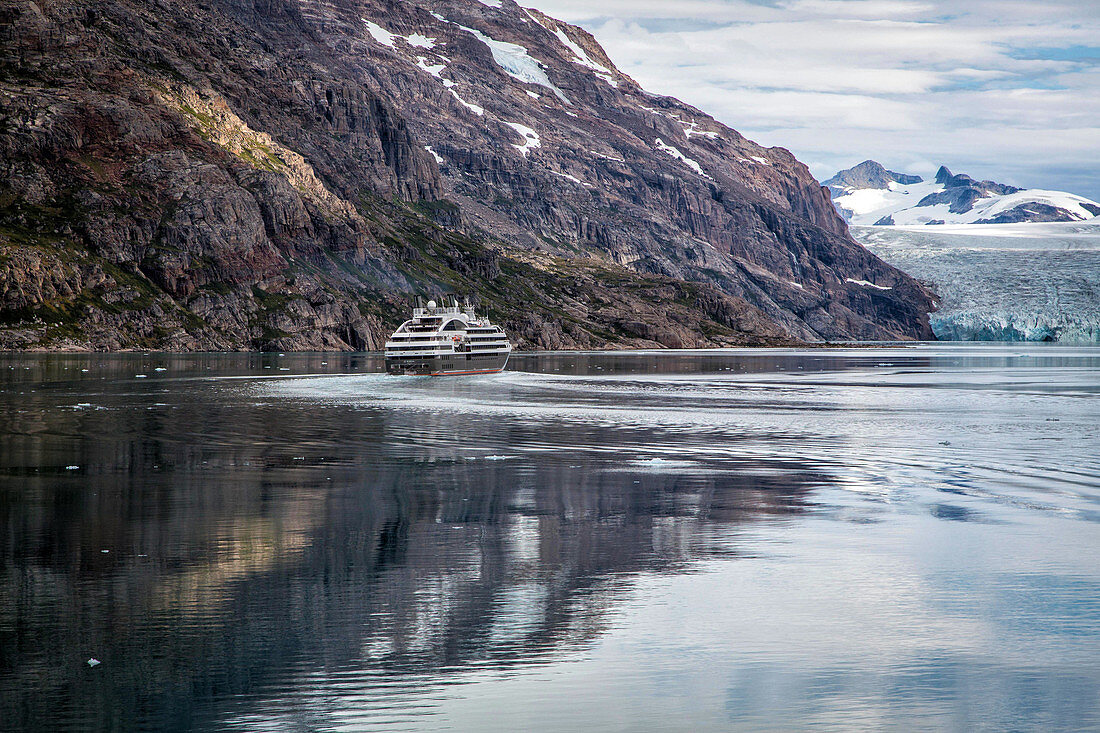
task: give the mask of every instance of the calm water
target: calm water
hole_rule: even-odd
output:
[[[891,349],[516,356],[507,373],[493,377],[407,378],[381,376],[378,357],[337,355],[96,355],[0,356],[0,728],[13,730],[456,731],[718,731],[798,729],[1080,730],[1100,727],[1100,349],[1018,345],[938,345]]]

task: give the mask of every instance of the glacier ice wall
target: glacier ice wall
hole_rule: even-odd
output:
[[[1100,344],[1100,222],[1059,224],[989,225],[964,233],[959,227],[941,228],[852,227],[853,236],[886,261],[933,286],[940,299],[939,310],[931,315],[931,327],[941,340],[990,341],[1052,341],[1077,344]]]

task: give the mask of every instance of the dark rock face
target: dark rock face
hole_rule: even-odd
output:
[[[1001,213],[996,216],[979,220],[974,223],[981,224],[993,224],[1031,222],[1066,222],[1079,220],[1072,213],[1062,208],[1036,202],[1028,202]]]
[[[990,181],[978,181],[966,174],[953,175],[945,165],[938,169],[935,181],[946,188],[943,192],[926,197],[917,206],[933,205],[939,203],[951,203],[950,212],[955,213],[964,213],[970,210],[977,199],[994,195],[1006,195],[1019,192],[1019,188]]]
[[[835,196],[855,190],[864,189],[886,189],[892,181],[906,186],[924,181],[920,176],[899,173],[885,169],[882,165],[872,160],[867,160],[851,168],[841,171],[823,183]]]
[[[705,346],[855,338],[928,338],[929,295],[918,283],[853,243],[825,191],[786,149],[762,148],[679,100],[649,95],[616,68],[589,34],[507,0],[499,10],[472,0],[299,0],[199,2],[143,0],[0,1],[0,348],[375,349],[401,320],[412,293],[472,292],[522,347]],[[850,281],[875,281],[893,289],[870,292]]]
[[[917,206],[932,206],[943,203],[949,204],[949,212],[959,214],[972,210],[975,201],[983,197],[980,189],[970,186],[947,187],[944,191],[925,196],[918,202]]]

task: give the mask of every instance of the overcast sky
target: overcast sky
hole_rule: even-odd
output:
[[[822,180],[869,157],[896,171],[929,175],[942,163],[959,172],[1021,186],[1060,189],[1100,199],[1100,0],[1057,1],[971,0],[519,0],[591,31],[620,68],[652,92],[673,95],[707,112],[761,144],[789,147]]]

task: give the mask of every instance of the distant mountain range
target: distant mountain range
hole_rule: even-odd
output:
[[[872,159],[840,172],[823,184],[830,189],[835,207],[851,224],[868,225],[1009,224],[1027,222],[1063,222],[1082,221],[1100,215],[1100,204],[1087,198],[1064,192],[1035,189],[1023,189],[990,181],[978,181],[966,174],[953,174],[946,166],[941,166],[933,181],[924,181],[920,176],[903,174],[888,170]]]

